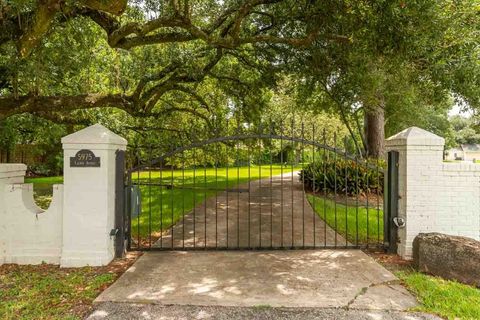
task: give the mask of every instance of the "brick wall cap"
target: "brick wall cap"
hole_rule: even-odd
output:
[[[5,173],[14,172],[25,171],[27,170],[27,166],[25,164],[19,163],[4,163],[0,164],[0,173]]]

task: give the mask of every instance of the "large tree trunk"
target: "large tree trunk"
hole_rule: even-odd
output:
[[[384,124],[385,120],[384,113],[384,108],[380,106],[373,106],[365,108],[365,119],[364,124],[365,130],[366,152],[368,157],[376,158],[380,158],[384,156],[385,146],[385,137]]]

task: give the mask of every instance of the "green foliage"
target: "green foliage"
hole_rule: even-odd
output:
[[[477,108],[480,95],[478,54],[479,6],[473,1],[430,0],[419,2],[375,1],[360,1],[344,3],[345,7],[337,6],[338,21],[342,26],[341,30],[350,36],[351,43],[331,43],[327,46],[319,42],[303,54],[298,54],[294,60],[297,64],[293,72],[305,74],[305,78],[300,83],[304,97],[314,101],[318,108],[328,108],[342,115],[342,119],[359,136],[363,135],[364,123],[363,114],[369,110],[383,110],[385,114],[385,134],[389,136],[410,126],[418,126],[444,136],[450,132],[447,113],[454,102],[461,103],[467,108]],[[325,23],[320,18],[311,23]]]
[[[0,122],[0,150],[8,150],[13,151],[16,145],[31,146],[27,149],[31,156],[40,159],[38,163],[29,164],[29,170],[35,174],[44,175],[58,175],[62,173],[63,163],[63,152],[60,139],[67,134],[66,126],[57,124],[47,120],[27,114],[22,115],[16,115],[8,118]]]
[[[453,132],[453,138],[450,144],[452,146],[458,146],[462,144],[475,144],[480,143],[480,133],[478,133],[478,126],[475,122],[473,118],[468,118],[457,115],[450,118],[450,122],[452,126]]]
[[[453,320],[458,319],[471,320],[479,318],[480,312],[480,289],[453,281],[445,280],[440,278],[427,275],[413,271],[404,271],[395,273],[416,296],[421,305],[415,308],[416,311],[438,314],[442,317]]]
[[[63,111],[62,104],[31,111],[40,117],[79,126],[100,122],[129,139],[129,146],[156,145],[163,152],[179,145],[211,136],[217,129],[225,134],[225,119],[231,119],[254,126],[270,118],[276,123],[291,120],[293,114],[303,114],[304,120],[322,124],[328,129],[340,127],[342,137],[347,130],[352,138],[351,149],[358,151],[364,143],[364,114],[366,110],[382,108],[385,112],[385,132],[387,136],[414,124],[443,136],[451,133],[447,119],[447,111],[454,102],[477,109],[480,100],[478,55],[479,7],[475,1],[429,0],[419,2],[391,1],[302,1],[286,0],[259,5],[246,15],[240,26],[239,37],[261,35],[264,41],[229,46],[197,39],[193,41],[148,43],[126,50],[111,47],[104,29],[84,14],[58,15],[31,55],[18,60],[15,42],[20,36],[0,44],[0,99],[14,95],[39,97],[78,95],[88,93],[133,95],[142,80],[157,78],[140,90],[140,98],[149,95],[159,83],[169,83],[157,101],[153,96],[148,105],[131,105],[121,110],[110,105],[94,110]],[[220,35],[231,41],[234,21],[242,1],[197,1],[188,11],[195,28],[160,28],[145,34],[151,39],[162,38],[163,30],[188,32],[201,29],[211,40]],[[118,27],[123,28],[133,22],[151,24],[152,19],[169,20],[174,2],[150,1],[129,1],[127,9],[118,20]],[[41,3],[29,0],[9,1],[7,15],[13,12],[26,14]],[[316,30],[315,40],[300,46],[291,46],[279,40],[291,36],[302,40],[310,30]],[[0,132],[0,145],[15,144],[17,137],[11,132]],[[225,18],[224,29],[210,32],[209,27],[221,17]],[[219,51],[223,54],[213,68],[203,74],[205,67]],[[194,126],[200,134],[193,137],[189,133]],[[170,84],[169,79],[181,79]],[[68,0],[67,4],[81,3]],[[182,67],[170,69],[173,64]],[[318,134],[323,126],[317,126]],[[269,42],[270,37],[278,40]]]
[[[17,139],[18,137],[15,131],[14,121],[5,120],[4,121],[0,121],[0,150],[12,150],[16,143],[17,143]]]
[[[60,150],[55,150],[55,153],[50,155],[46,157],[46,161],[41,165],[34,165],[30,166],[30,170],[35,173],[39,175],[47,176],[58,175],[63,173],[63,165],[64,161],[63,152]]]
[[[301,177],[307,188],[316,192],[324,192],[353,195],[373,193],[382,194],[384,181],[383,169],[384,164],[376,161],[358,162],[351,160],[345,160],[336,155],[317,160],[307,165],[300,173]]]

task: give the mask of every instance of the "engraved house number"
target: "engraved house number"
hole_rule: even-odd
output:
[[[76,153],[74,157],[70,157],[70,167],[100,167],[100,157],[96,157],[94,153],[91,150],[83,149]]]

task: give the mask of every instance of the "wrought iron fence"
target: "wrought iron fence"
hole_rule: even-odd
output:
[[[368,161],[360,157],[357,153],[345,151],[350,145],[346,139],[338,139],[336,133],[329,134],[324,130],[318,135],[314,126],[307,129],[304,124],[270,124],[254,128],[238,125],[233,132],[222,135],[218,132],[206,139],[194,140],[185,145],[171,145],[167,150],[149,146],[135,149],[137,165],[127,171],[127,230],[128,248],[134,250],[245,249],[340,248],[383,247],[384,216],[383,211],[383,160]]]

